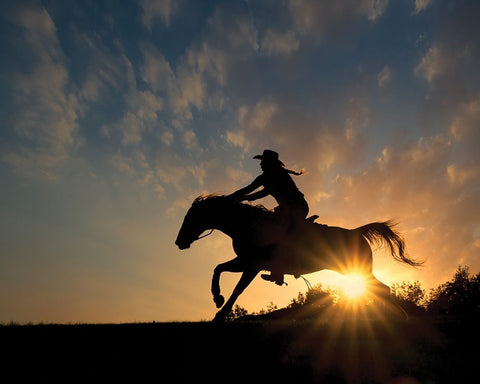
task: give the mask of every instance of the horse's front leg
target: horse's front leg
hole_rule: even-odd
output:
[[[237,258],[231,260],[227,262],[219,264],[215,267],[214,272],[212,279],[211,290],[216,307],[219,308],[223,305],[225,300],[223,296],[221,295],[219,282],[221,273],[226,271],[231,272],[242,272],[243,270],[240,260]]]
[[[235,287],[230,297],[225,304],[221,310],[215,315],[214,321],[223,321],[228,314],[229,314],[233,307],[233,305],[239,296],[252,281],[258,273],[258,270],[247,270],[243,272],[243,273],[239,281]]]

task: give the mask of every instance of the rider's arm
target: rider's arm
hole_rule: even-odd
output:
[[[247,195],[246,198],[247,201],[253,201],[267,196],[270,194],[264,189],[260,190],[260,191]]]
[[[235,198],[237,198],[243,200],[247,198],[247,195],[257,189],[263,185],[263,182],[262,175],[259,175],[253,182],[247,186],[243,188],[238,190],[230,195],[230,197]]]

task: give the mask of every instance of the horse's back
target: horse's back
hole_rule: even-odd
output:
[[[293,265],[297,266],[296,270],[302,274],[324,269],[329,269],[341,272],[347,269],[351,269],[350,265],[358,264],[361,269],[368,270],[371,266],[371,252],[368,244],[358,231],[339,227],[313,223],[307,225],[300,233],[288,240],[288,246],[285,247],[285,257],[293,259]]]

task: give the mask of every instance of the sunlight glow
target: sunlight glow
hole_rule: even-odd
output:
[[[366,286],[365,285],[365,280],[362,276],[358,275],[344,275],[340,280],[339,285],[343,292],[348,298],[352,299],[357,298],[361,296],[365,293]]]

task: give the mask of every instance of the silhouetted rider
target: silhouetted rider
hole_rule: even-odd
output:
[[[282,221],[287,223],[287,231],[290,231],[303,224],[310,208],[303,195],[299,190],[290,175],[300,175],[304,172],[298,172],[285,168],[284,163],[279,160],[279,154],[274,151],[266,149],[262,155],[255,156],[254,159],[261,159],[260,165],[263,171],[252,183],[230,195],[230,197],[241,200],[253,201],[271,195],[277,202],[279,206],[274,209]],[[271,275],[262,274],[261,277],[268,281],[273,281],[279,285],[283,285],[283,274],[276,271],[272,271]],[[262,186],[263,188],[256,192],[253,192]]]

